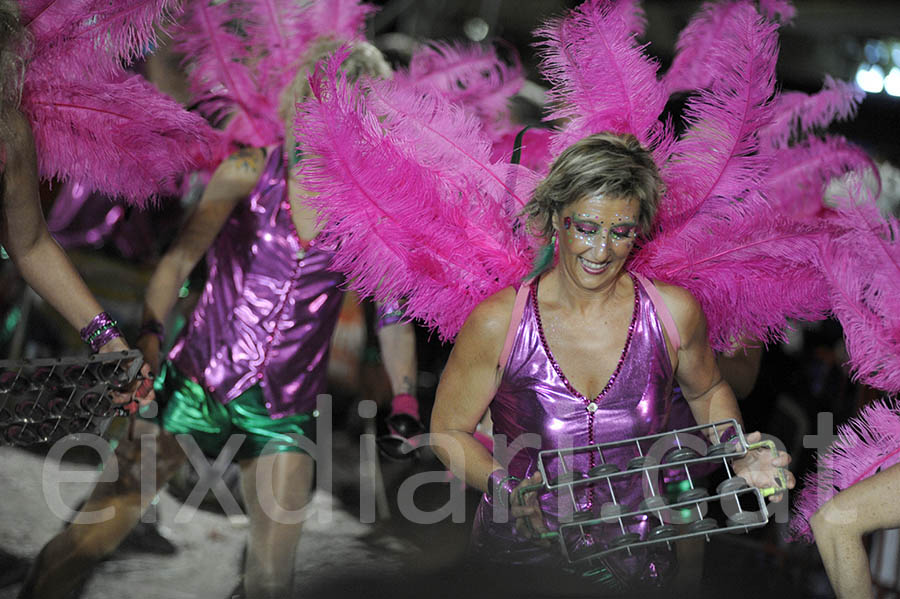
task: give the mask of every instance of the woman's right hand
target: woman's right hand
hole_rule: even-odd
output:
[[[551,541],[540,537],[543,533],[550,532],[544,522],[543,513],[539,504],[537,491],[526,492],[520,496],[519,490],[525,488],[542,484],[542,477],[539,470],[530,477],[523,480],[514,488],[510,495],[509,502],[511,515],[515,520],[515,532],[520,537],[529,539],[540,545],[549,546]]]

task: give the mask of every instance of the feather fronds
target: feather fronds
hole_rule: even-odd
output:
[[[375,6],[356,0],[315,0],[309,8],[308,19],[310,30],[319,35],[331,35],[339,39],[348,40],[364,39],[365,19],[376,10]]]
[[[157,194],[177,192],[177,177],[206,164],[214,134],[202,117],[186,111],[173,100],[161,94],[140,76],[135,75],[115,81],[101,83],[58,80],[52,84],[34,83],[23,100],[22,109],[32,123],[41,176],[45,178],[71,179],[111,196],[120,195],[133,202],[140,203]]]
[[[707,88],[719,74],[709,61],[708,57],[722,52],[721,47],[737,36],[744,36],[742,19],[737,16],[753,9],[749,2],[706,2],[680,33],[676,42],[676,55],[670,67],[661,79],[668,94],[684,91],[693,91]]]
[[[795,16],[795,8],[790,0],[759,0],[760,11],[769,19],[778,21],[783,24],[789,24]]]
[[[764,181],[763,192],[775,209],[796,219],[815,219],[823,216],[830,210],[822,203],[826,187],[831,180],[852,171],[860,171],[874,167],[870,158],[860,149],[839,136],[829,136],[822,139],[812,137],[796,145],[776,150],[768,173]]]
[[[764,149],[785,147],[790,140],[799,138],[817,128],[826,127],[837,119],[847,119],[855,116],[858,106],[865,97],[865,93],[855,84],[835,80],[827,75],[823,89],[814,95],[810,95],[800,92],[786,92],[781,94],[774,107],[772,122],[760,129],[760,137]]]
[[[408,70],[397,73],[394,78],[400,85],[442,93],[452,102],[461,104],[472,110],[481,121],[487,133],[496,139],[511,131],[514,126],[509,122],[508,107],[509,99],[518,92],[524,82],[524,74],[517,56],[513,54],[513,64],[508,64],[501,59],[494,48],[477,45],[450,44],[435,42],[417,50],[412,57]]]
[[[56,0],[49,2],[23,1],[23,22],[34,39],[36,52],[35,63],[54,70],[56,76],[96,78],[112,76],[121,72],[122,63],[129,64],[146,53],[156,41],[156,26],[170,19],[179,5],[173,0],[124,0],[112,3],[107,0]]]
[[[819,454],[817,471],[806,476],[801,490],[794,500],[794,513],[790,523],[790,533],[793,539],[803,539],[813,542],[813,535],[809,523],[810,518],[829,500],[839,492],[863,480],[900,462],[900,408],[896,401],[882,400],[871,403],[846,424],[838,428],[838,438],[831,447]]]
[[[437,329],[443,339],[452,339],[475,304],[527,274],[530,261],[530,241],[514,225],[518,194],[527,195],[533,180],[522,167],[489,163],[490,142],[474,118],[439,95],[423,96],[391,82],[368,82],[349,85],[338,69],[342,57],[339,53],[311,78],[314,97],[299,105],[296,132],[307,157],[300,164],[299,176],[305,188],[317,195],[311,200],[326,221],[324,237],[341,243],[334,267],[346,273],[358,291],[383,302],[406,297],[407,315]]]
[[[245,39],[231,28],[231,24],[237,17],[232,3],[213,3],[208,0],[190,2],[181,28],[177,34],[175,49],[186,56],[188,78],[193,101],[199,103],[199,110],[214,122],[232,118],[224,134],[227,139],[258,147],[278,143],[282,137],[284,127],[277,119],[277,100],[262,94],[254,73],[248,65],[250,56]]]
[[[761,18],[752,6],[739,4],[733,17],[736,23],[735,34],[708,56],[707,62],[719,75],[710,87],[701,91],[689,101],[686,111],[686,120],[691,126],[673,146],[671,160],[660,170],[668,191],[666,199],[661,205],[659,220],[662,225],[671,227],[690,217],[698,207],[709,198],[717,196],[735,198],[747,197],[747,190],[758,189],[769,160],[759,154],[758,129],[770,121],[777,53],[777,25]]]
[[[264,95],[277,97],[283,88],[291,82],[315,33],[309,21],[308,11],[312,9],[293,0],[244,0],[245,5],[242,11],[244,15],[243,26],[246,33],[246,40],[252,50],[254,56],[256,79],[260,92]]]
[[[735,340],[745,338],[766,342],[781,340],[789,324],[787,319],[820,320],[826,315],[830,307],[828,290],[820,271],[817,254],[826,237],[826,228],[784,219],[759,199],[734,200],[712,197],[681,227],[661,231],[635,254],[630,267],[646,276],[688,289],[700,303],[708,322],[708,335],[712,348],[723,351],[733,347]]]
[[[833,313],[841,323],[849,356],[849,365],[854,378],[872,387],[892,393],[900,392],[900,221],[893,217],[884,217],[879,213],[873,192],[859,180],[848,185],[846,197],[835,198],[837,214],[830,220],[844,231],[832,238],[823,252],[823,268],[832,292]]]
[[[629,10],[634,10],[632,2],[616,3],[606,0],[589,0],[560,19],[552,20],[535,34],[544,39],[538,43],[542,55],[541,70],[552,86],[548,94],[551,107],[547,120],[561,120],[566,122],[565,128],[555,136],[552,146],[555,155],[582,137],[600,131],[634,134],[646,147],[654,147],[661,129],[658,118],[666,104],[666,94],[656,78],[657,63],[648,57],[635,39],[633,18],[629,18]]]

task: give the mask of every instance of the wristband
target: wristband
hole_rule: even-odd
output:
[[[117,322],[110,317],[107,312],[99,312],[80,332],[81,340],[89,345],[95,354],[101,348],[114,338],[122,337],[121,331],[118,329]]]
[[[398,394],[393,397],[391,404],[391,414],[406,414],[418,420],[420,419],[418,400],[410,394]]]
[[[388,326],[398,323],[402,321],[405,313],[403,308],[399,302],[393,301],[388,303],[378,305],[376,311],[375,328],[376,332]]]
[[[165,335],[164,332],[164,325],[158,320],[152,318],[143,322],[139,331],[138,336],[139,337],[149,334],[156,336],[159,341],[160,346],[162,347]]]

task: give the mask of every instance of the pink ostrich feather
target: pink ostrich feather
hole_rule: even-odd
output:
[[[872,387],[892,393],[900,392],[900,240],[900,221],[893,217],[884,217],[879,213],[873,191],[864,186],[860,179],[849,184],[847,196],[837,198],[837,215],[830,220],[832,224],[842,227],[842,233],[833,237],[823,251],[823,267],[832,291],[833,312],[843,326],[851,373],[855,378]]]
[[[171,19],[178,10],[178,4],[173,0],[124,0],[113,3],[106,0],[57,0],[50,2],[23,2],[23,23],[34,39],[35,54],[32,60],[56,76],[98,78],[113,76],[121,72],[122,63],[130,63],[144,54],[156,40],[156,26]]]
[[[787,0],[759,0],[760,11],[768,18],[772,20],[776,20],[784,24],[789,24],[793,19],[796,12],[795,8],[791,2]]]
[[[706,2],[680,33],[676,43],[676,54],[672,64],[661,79],[668,94],[684,91],[693,91],[708,88],[721,72],[710,66],[709,57],[721,51],[722,46],[729,43],[733,38],[745,36],[742,15],[755,10],[751,2]]]
[[[819,454],[817,471],[806,476],[802,488],[794,499],[794,513],[790,523],[790,534],[793,539],[804,539],[811,542],[814,538],[809,523],[810,518],[829,500],[839,492],[863,480],[900,462],[900,407],[895,400],[880,400],[867,405],[857,416],[838,428],[838,438],[831,447]]]
[[[630,267],[644,275],[688,289],[700,303],[709,325],[708,336],[713,349],[724,350],[732,348],[735,340],[745,338],[768,342],[782,339],[791,319],[820,320],[829,311],[828,291],[820,271],[817,254],[826,237],[827,228],[784,219],[759,198],[734,201],[724,198],[712,197],[681,227],[661,231],[635,254]]]
[[[827,136],[823,139],[812,137],[796,145],[779,149],[774,152],[774,159],[767,174],[762,190],[774,208],[784,214],[790,214],[793,218],[814,220],[822,217],[831,210],[823,204],[824,191],[829,181],[850,172],[874,168],[874,164],[864,151],[840,136]]]
[[[324,34],[331,35],[339,39],[348,40],[364,39],[365,20],[377,9],[372,5],[354,0],[315,0],[308,9],[309,28],[318,35]]]
[[[508,173],[517,171],[510,165],[473,165],[486,157],[491,145],[472,116],[440,97],[412,97],[404,87],[382,82],[367,82],[365,92],[348,84],[337,69],[342,57],[338,55],[312,77],[313,97],[299,106],[295,132],[306,153],[298,174],[303,186],[315,194],[313,201],[326,223],[324,237],[340,245],[334,266],[349,277],[350,285],[365,295],[386,301],[407,298],[407,314],[436,329],[443,339],[452,339],[473,307],[486,297],[526,275],[530,264],[529,240],[514,227],[516,208],[507,189],[491,177],[498,172],[509,186]],[[468,137],[467,155],[460,155],[459,137]]]
[[[449,101],[458,103],[472,110],[482,122],[487,133],[496,140],[515,128],[509,120],[509,100],[524,84],[524,73],[517,55],[513,54],[513,62],[509,65],[499,57],[495,48],[473,44],[465,45],[460,43],[452,44],[434,42],[421,48],[414,53],[407,71],[397,73],[394,78],[401,84],[444,94]]]
[[[865,97],[865,93],[856,84],[835,80],[828,75],[822,90],[812,96],[801,92],[786,92],[781,94],[774,107],[772,122],[761,129],[760,136],[763,149],[786,147],[790,141],[798,138],[818,128],[828,127],[834,120],[853,118],[859,105]]]
[[[759,154],[758,129],[770,121],[777,54],[777,25],[766,21],[751,7],[740,5],[744,8],[732,17],[740,24],[731,38],[707,58],[708,66],[719,74],[711,87],[692,97],[686,109],[686,119],[690,126],[684,135],[673,145],[671,160],[660,170],[667,187],[667,195],[660,208],[659,223],[670,228],[691,217],[696,209],[709,198],[715,196],[738,198],[759,187],[770,160]]]
[[[309,16],[310,7],[302,5],[295,0],[244,0],[246,5],[243,11],[245,15],[244,25],[247,41],[256,60],[257,79],[262,93],[268,96],[277,96],[293,79],[296,73],[297,67],[303,58],[315,33],[312,29]]]
[[[656,77],[658,64],[647,56],[636,40],[634,33],[633,2],[616,3],[604,0],[589,0],[560,19],[552,20],[535,34],[544,39],[538,43],[542,56],[541,71],[552,86],[547,95],[552,108],[546,120],[562,120],[567,124],[555,137],[552,147],[555,155],[585,135],[602,131],[633,134],[647,147],[655,146],[662,127],[659,117],[666,103],[666,93]]]
[[[230,29],[230,22],[238,18],[232,3],[213,4],[208,0],[198,0],[189,4],[181,27],[175,34],[175,49],[186,56],[189,83],[193,101],[198,102],[200,111],[215,122],[231,119],[224,134],[227,139],[258,147],[278,143],[283,137],[284,126],[277,117],[277,98],[271,98],[261,93],[256,75],[247,64],[250,57],[246,39]]]
[[[205,164],[216,135],[201,117],[186,111],[173,100],[160,93],[141,77],[136,75],[109,82],[73,81],[54,80],[53,85],[37,83],[23,99],[22,109],[32,122],[42,178],[74,179],[89,188],[139,204],[158,194],[177,192],[177,177]]]

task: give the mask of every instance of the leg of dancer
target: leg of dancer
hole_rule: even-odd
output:
[[[875,530],[900,527],[900,507],[889,499],[900,495],[900,464],[897,464],[840,492],[822,506],[810,519],[810,524],[827,573],[837,597],[843,599],[872,598],[872,580],[866,553],[862,540],[863,535]]]

